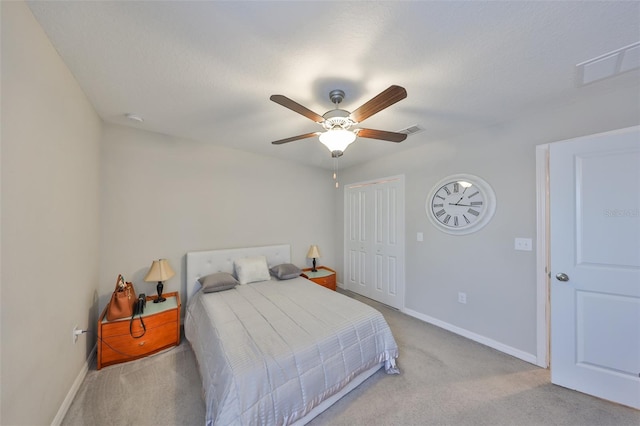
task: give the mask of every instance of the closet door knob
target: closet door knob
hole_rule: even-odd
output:
[[[569,277],[567,274],[563,273],[559,273],[557,274],[556,275],[556,279],[559,281],[565,282],[569,281]]]

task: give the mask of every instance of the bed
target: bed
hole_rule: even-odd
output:
[[[241,262],[263,256],[269,268],[290,263],[290,245],[276,245],[239,249],[187,252],[187,298],[185,320],[185,336],[193,348],[202,380],[207,425],[305,424],[383,367],[388,374],[399,374],[396,364],[398,349],[388,325],[380,313],[369,306],[300,277],[282,280],[274,278],[243,284],[221,291],[204,293],[198,280],[215,275],[242,273]]]

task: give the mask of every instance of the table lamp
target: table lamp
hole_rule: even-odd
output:
[[[160,259],[158,260],[154,260],[147,274],[143,280],[147,282],[151,282],[158,281],[157,288],[158,297],[154,301],[154,303],[164,302],[167,298],[162,297],[163,285],[163,281],[167,280],[174,276],[175,273],[168,263],[167,259]]]
[[[312,263],[313,267],[312,268],[312,272],[317,272],[316,265],[316,258],[322,257],[321,256],[317,245],[311,245],[307,254],[307,258],[311,258],[313,259]]]

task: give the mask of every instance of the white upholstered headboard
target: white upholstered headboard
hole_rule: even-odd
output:
[[[187,252],[186,267],[187,273],[186,277],[187,293],[187,298],[192,297],[195,292],[201,287],[197,280],[203,276],[218,272],[223,272],[234,273],[234,261],[241,258],[262,255],[266,257],[269,268],[282,263],[290,263],[290,245],[277,245],[257,247],[225,249]]]

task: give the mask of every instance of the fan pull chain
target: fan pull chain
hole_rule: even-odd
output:
[[[335,182],[335,188],[338,189],[339,187],[339,183],[337,180],[337,167],[338,157],[334,157],[334,164],[333,179]]]

